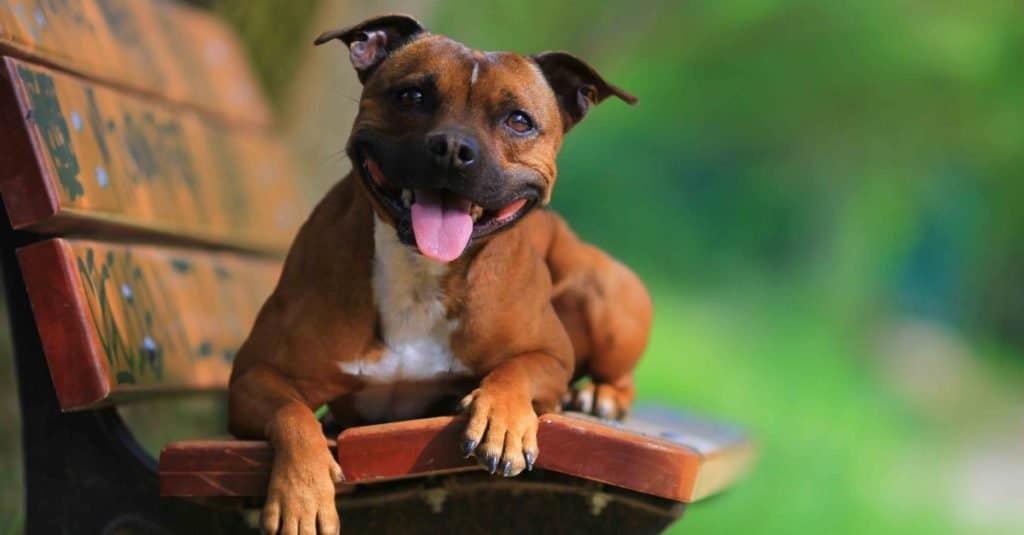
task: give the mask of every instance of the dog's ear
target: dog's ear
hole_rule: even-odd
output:
[[[408,42],[416,36],[426,31],[420,23],[410,16],[399,14],[391,14],[371,18],[351,27],[324,32],[313,42],[316,46],[338,38],[349,47],[351,63],[356,70],[360,81],[364,83],[371,73],[390,53]]]
[[[614,95],[632,105],[639,101],[635,96],[609,83],[592,67],[582,60],[566,52],[545,52],[530,57],[540,68],[555,94],[562,113],[564,131],[568,132],[575,124],[582,120],[591,107]]]

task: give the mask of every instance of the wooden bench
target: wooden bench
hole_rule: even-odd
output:
[[[121,413],[207,395],[222,403],[233,356],[276,278],[290,238],[310,208],[301,199],[287,154],[271,129],[268,108],[232,33],[205,13],[170,3],[114,0],[67,3],[24,0],[0,3],[0,197],[3,203],[2,258],[22,412],[26,486],[26,533],[249,533],[268,479],[272,452],[266,443],[225,439],[171,442],[156,462]],[[658,532],[681,515],[685,504],[720,491],[738,478],[753,450],[744,434],[725,427],[654,410],[640,410],[623,425],[572,414],[542,416],[538,470],[510,480],[489,476],[458,454],[459,420],[449,416],[346,429],[333,442],[346,476],[337,493],[346,532]],[[168,429],[179,423],[155,410]]]

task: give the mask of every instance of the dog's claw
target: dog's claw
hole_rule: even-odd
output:
[[[497,470],[498,462],[498,457],[493,455],[489,455],[486,460],[488,470],[491,475],[495,474]]]
[[[529,452],[525,452],[524,456],[526,463],[526,467],[527,471],[533,471],[535,460],[535,456]]]
[[[468,458],[473,455],[477,445],[477,441],[470,439],[468,440],[464,440],[461,446],[464,458]]]
[[[513,468],[511,460],[506,460],[503,464],[503,468],[502,473],[503,477],[510,477],[512,472],[512,468]]]

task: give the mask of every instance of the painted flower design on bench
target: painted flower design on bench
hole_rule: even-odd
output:
[[[72,242],[71,247],[93,329],[105,355],[112,382],[117,385],[176,387],[186,388],[224,386],[234,355],[242,342],[263,298],[268,294],[277,276],[278,263],[271,261],[247,258],[229,253],[172,250],[143,246],[112,245],[87,242]]]

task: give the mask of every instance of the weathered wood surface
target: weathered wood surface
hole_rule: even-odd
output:
[[[640,411],[624,424],[614,424],[572,413],[542,415],[538,439],[541,452],[536,467],[679,502],[692,502],[718,492],[741,477],[753,457],[753,447],[745,435],[694,419],[669,419]],[[449,474],[479,469],[473,460],[463,459],[458,453],[464,420],[457,417],[439,417],[347,429],[336,440],[337,453],[348,485],[370,484],[414,477]],[[265,442],[207,441],[171,443],[163,450],[160,461],[162,494],[170,496],[263,496],[273,454]]]
[[[87,231],[102,235],[143,231],[164,237],[198,240],[256,250],[279,252],[285,250],[307,210],[298,197],[296,181],[284,150],[273,135],[258,129],[235,129],[198,115],[17,60],[5,60],[9,89],[0,92],[0,113],[5,119],[4,137],[13,149],[0,158],[0,185],[13,227],[56,233]]]
[[[265,441],[222,441],[196,441],[171,443],[164,448],[161,454],[161,466],[166,465],[172,469],[165,472],[161,469],[161,494],[165,496],[181,496],[180,489],[189,489],[189,496],[263,496],[268,485],[273,453]],[[352,485],[337,484],[337,493],[351,493]],[[213,455],[206,455],[202,452],[217,452]],[[330,446],[333,452],[335,447],[332,440]]]
[[[228,253],[146,246],[106,244],[81,240],[51,239],[22,248],[17,254],[58,398],[64,410],[87,408],[106,402],[175,392],[225,389],[235,352],[246,337],[254,318],[276,281],[280,267],[279,262]]]
[[[0,53],[60,67],[88,78],[195,107],[234,122],[252,125],[267,125],[271,114],[236,37],[224,24],[208,14],[170,1],[147,0],[0,0]]]

